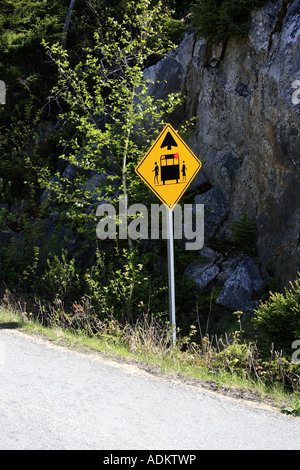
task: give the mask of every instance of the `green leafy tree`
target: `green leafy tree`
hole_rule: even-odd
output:
[[[76,176],[72,181],[57,174],[54,185],[50,183],[49,188],[54,189],[60,202],[68,205],[73,220],[80,218],[87,220],[87,213],[91,205],[104,199],[114,201],[122,193],[128,200],[141,202],[141,195],[146,193],[145,187],[136,176],[134,170],[137,163],[149,147],[155,136],[165,123],[166,118],[180,101],[179,96],[174,94],[166,96],[164,100],[156,100],[148,94],[148,84],[143,77],[143,71],[148,57],[153,54],[162,55],[172,46],[163,34],[164,22],[167,15],[161,1],[152,7],[150,0],[140,0],[136,2],[128,1],[126,11],[120,22],[111,16],[106,18],[105,28],[100,28],[95,32],[93,45],[83,49],[83,59],[72,64],[72,57],[58,45],[46,46],[49,54],[57,65],[59,77],[57,86],[53,90],[52,98],[59,102],[62,110],[60,117],[61,126],[73,126],[74,133],[71,139],[61,142],[64,148],[61,158],[72,164],[77,171]],[[105,175],[105,194],[101,193],[95,200],[95,191],[92,198],[84,183],[94,173]]]
[[[60,109],[59,122],[61,129],[69,127],[71,135],[61,140],[60,145],[63,150],[60,156],[62,162],[72,174],[58,172],[50,179],[41,173],[40,181],[49,191],[49,211],[56,205],[64,209],[66,220],[82,236],[82,240],[96,247],[96,226],[99,221],[96,217],[96,208],[102,200],[117,205],[121,196],[127,198],[127,204],[153,202],[152,193],[136,175],[135,168],[166,123],[170,115],[181,101],[179,94],[171,94],[163,99],[154,99],[149,93],[149,83],[144,78],[143,72],[150,56],[163,57],[173,46],[163,31],[169,14],[161,1],[154,3],[149,0],[126,1],[126,9],[121,17],[109,14],[96,29],[92,43],[82,49],[80,56],[74,55],[67,48],[62,48],[60,44],[51,45],[45,44],[47,52],[57,66],[58,80],[52,91],[49,103],[58,103]],[[127,241],[116,239],[115,244],[109,255],[110,267],[104,263],[102,271],[92,270],[87,278],[92,291],[86,294],[101,316],[114,308],[114,315],[128,321],[133,320],[149,306],[158,299],[158,290],[151,287],[158,277],[154,266],[152,254],[145,253],[142,244],[133,242],[128,235]],[[160,312],[162,307],[156,305]]]

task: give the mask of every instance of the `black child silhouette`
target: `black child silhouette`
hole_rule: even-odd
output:
[[[183,180],[184,181],[186,181],[186,169],[187,171],[185,164],[185,163],[183,160],[182,171],[181,169]]]

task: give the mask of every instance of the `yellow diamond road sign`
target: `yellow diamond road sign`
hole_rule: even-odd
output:
[[[169,123],[167,124],[155,142],[141,161],[137,166],[135,170],[140,177],[169,209],[173,209],[201,167],[201,163]]]

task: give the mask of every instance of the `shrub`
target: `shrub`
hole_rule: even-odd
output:
[[[131,252],[127,249],[120,250],[117,248],[109,253],[109,257],[97,249],[96,256],[96,263],[92,267],[88,269],[84,276],[86,286],[85,297],[97,313],[98,317],[102,320],[113,315],[116,320],[122,323],[135,323],[139,317],[150,314],[155,314],[157,318],[163,316],[166,309],[165,301],[166,295],[166,291],[165,280],[154,267],[150,268],[151,258],[137,251]]]
[[[258,328],[259,332],[263,334],[267,339],[274,343],[275,348],[281,348],[287,351],[291,351],[291,346],[294,340],[300,338],[300,277],[298,276],[294,283],[290,282],[291,288],[289,289],[285,288],[284,293],[270,293],[270,298],[266,301],[261,303],[254,313],[254,323]]]

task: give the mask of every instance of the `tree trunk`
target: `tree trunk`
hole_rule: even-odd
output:
[[[66,42],[68,31],[70,21],[72,12],[74,8],[76,1],[77,0],[71,0],[67,11],[66,18],[63,31],[62,40],[62,48],[65,49]]]

